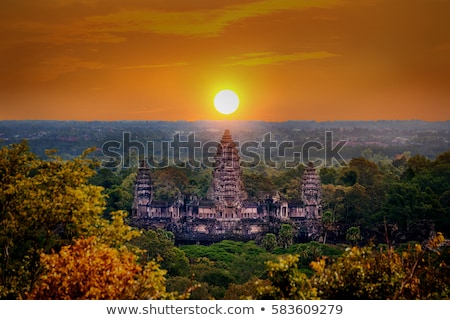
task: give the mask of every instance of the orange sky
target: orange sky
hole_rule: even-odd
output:
[[[115,120],[185,120],[224,119],[213,108],[213,97],[218,90],[228,88],[237,92],[241,100],[240,108],[229,119],[278,121],[293,120],[364,120],[397,119],[450,120],[450,0],[444,0],[198,0],[38,0],[2,0],[0,14],[0,119]]]

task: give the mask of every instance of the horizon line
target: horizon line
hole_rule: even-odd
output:
[[[127,119],[121,120],[101,120],[97,119],[93,120],[65,119],[0,119],[0,122],[36,122],[40,121],[45,122],[186,122],[190,123],[201,122],[252,122],[275,123],[298,122],[313,122],[317,123],[336,122],[399,122],[397,121],[406,122],[427,122],[432,123],[445,122],[449,122],[450,119],[440,120],[407,119],[377,119],[365,120],[361,119],[353,120],[348,119],[332,120],[324,120],[302,119],[295,119],[279,121],[257,120],[250,120],[238,119],[234,120],[222,119],[184,120],[163,120],[155,119],[151,120],[139,119],[131,120]]]

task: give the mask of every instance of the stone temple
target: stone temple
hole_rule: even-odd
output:
[[[321,188],[320,180],[312,163],[309,163],[304,172],[301,185],[301,197],[295,201],[287,201],[281,198],[277,192],[255,202],[247,200],[247,196],[242,178],[239,153],[229,131],[225,130],[216,152],[211,182],[207,195],[207,199],[200,199],[195,195],[186,195],[180,194],[169,202],[158,202],[153,199],[153,188],[150,168],[144,163],[139,167],[136,179],[131,218],[131,224],[140,228],[160,228],[174,232],[176,241],[183,243],[210,243],[226,239],[247,241],[259,239],[269,232],[277,234],[282,224],[291,224],[294,228],[296,241],[318,240],[320,234],[321,216]]]
[[[246,210],[242,210],[244,201],[247,197],[241,177],[242,173],[239,162],[240,158],[238,152],[230,134],[229,130],[226,130],[220,142],[215,159],[212,182],[208,192],[208,198],[214,202],[215,212],[218,218],[242,218],[242,213]]]

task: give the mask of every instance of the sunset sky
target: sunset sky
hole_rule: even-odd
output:
[[[366,120],[395,119],[450,120],[450,0],[173,0],[1,0],[0,9],[0,120],[19,119],[92,120],[182,120],[229,119],[274,121],[297,120]],[[232,89],[240,96],[240,107],[232,116],[222,116],[213,107],[213,97],[221,89]]]

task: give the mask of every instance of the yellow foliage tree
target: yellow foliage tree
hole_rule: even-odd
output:
[[[305,274],[298,270],[297,266],[298,260],[298,256],[289,255],[279,256],[277,261],[267,261],[268,280],[264,281],[257,281],[256,285],[258,293],[257,297],[261,299],[294,300],[315,299],[317,295],[317,290],[311,286],[311,284]]]
[[[52,152],[48,152],[49,160],[40,159],[30,151],[27,142],[4,147],[0,151],[0,298],[14,299],[27,297],[84,298],[131,298],[140,297],[144,298],[171,297],[165,293],[163,273],[154,261],[140,267],[136,262],[136,255],[143,252],[130,245],[129,241],[141,233],[125,224],[126,211],[111,212],[111,221],[102,218],[105,202],[103,188],[91,185],[88,180],[95,174],[96,163],[87,157],[91,150],[87,150],[79,157],[69,160],[63,160]],[[62,289],[51,287],[59,282]],[[73,239],[90,238],[73,243]]]
[[[95,236],[87,239],[78,239],[73,245],[65,246],[57,253],[41,255],[42,265],[45,271],[39,279],[36,286],[27,297],[31,299],[163,299],[174,298],[173,294],[165,292],[165,271],[160,269],[154,261],[148,263],[143,267],[137,264],[137,257],[128,250],[113,248],[99,242]]]
[[[311,280],[312,286],[317,288],[319,297],[325,299],[416,299],[447,298],[450,292],[450,287],[449,283],[450,277],[449,269],[444,260],[439,261],[440,253],[439,249],[445,240],[441,232],[435,237],[429,240],[425,248],[417,244],[400,253],[395,251],[391,248],[377,250],[370,246],[361,248],[355,247],[348,250],[339,258],[329,263],[323,258],[310,264],[316,273]]]
[[[0,297],[9,298],[18,298],[25,292],[31,289],[39,272],[39,256],[41,252],[48,252],[53,248],[57,249],[63,245],[70,243],[72,239],[83,235],[88,231],[87,226],[95,225],[102,213],[105,202],[102,193],[102,188],[88,184],[89,179],[95,172],[93,168],[94,162],[87,158],[88,150],[79,157],[69,161],[64,160],[54,155],[54,152],[48,152],[49,160],[42,160],[31,152],[26,142],[22,143],[4,147],[0,151]]]

